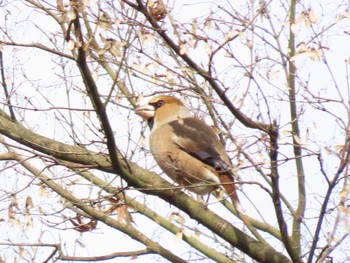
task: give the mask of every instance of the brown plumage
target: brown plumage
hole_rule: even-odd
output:
[[[223,145],[211,128],[202,121],[194,117],[190,111],[186,108],[180,100],[174,97],[162,95],[152,99],[145,105],[140,106],[135,109],[135,113],[147,120],[151,130],[149,141],[151,151],[156,161],[160,167],[168,176],[181,185],[186,187],[193,192],[202,195],[209,193],[222,185],[234,204],[238,205],[238,198],[234,182],[234,177],[231,168],[231,164]]]

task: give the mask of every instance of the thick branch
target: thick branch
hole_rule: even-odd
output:
[[[79,19],[79,1],[73,1],[72,7],[74,8],[76,15],[76,19],[73,20],[74,28],[75,35],[77,40],[78,50],[77,64],[79,68],[82,77],[95,111],[99,119],[107,140],[107,145],[113,169],[120,174],[124,174],[128,172],[121,164],[119,160],[120,158],[115,143],[114,134],[107,115],[105,107],[100,98],[100,93],[99,95],[98,89],[87,64],[84,40]]]
[[[143,215],[147,217],[175,235],[182,231],[181,228],[176,225],[166,218],[157,213],[153,210],[149,208],[144,204],[137,201],[133,198],[129,197],[125,192],[121,192],[118,188],[111,186],[107,182],[87,171],[79,171],[79,169],[76,169],[72,168],[88,181],[92,183],[111,195],[125,201],[126,205],[132,207],[135,211],[139,211]],[[227,263],[233,263],[234,261],[230,259],[225,255],[206,245],[197,238],[187,234],[183,233],[182,239],[186,242],[191,246],[208,257],[218,262]],[[75,164],[64,162],[65,165],[75,165]]]
[[[106,214],[101,211],[97,210],[84,202],[59,185],[53,180],[47,176],[40,170],[39,170],[33,166],[27,161],[22,158],[17,154],[13,153],[13,158],[17,161],[40,180],[47,186],[64,198],[89,215],[98,220],[103,222],[112,227],[121,231],[129,236],[134,239],[142,243],[146,246],[148,250],[161,255],[172,262],[177,262],[182,263],[186,262],[160,245],[159,243],[153,241],[146,236],[135,228],[130,224],[126,224],[122,223],[117,220],[113,219]]]
[[[288,258],[275,250],[265,246],[247,235],[245,233],[211,211],[206,208],[203,204],[197,202],[178,189],[174,189],[173,185],[170,184],[154,173],[144,169],[129,161],[127,163],[121,158],[120,162],[124,167],[128,166],[132,172],[123,175],[123,179],[127,181],[130,185],[146,193],[157,196],[177,207],[218,235],[225,240],[251,257],[260,262],[266,262],[270,263],[279,262],[291,262]],[[107,155],[95,153],[81,147],[67,145],[34,133],[20,124],[14,121],[4,112],[0,110],[0,133],[18,142],[31,148],[59,159],[82,164],[89,165],[94,168],[113,173],[117,173],[111,167],[110,160]]]

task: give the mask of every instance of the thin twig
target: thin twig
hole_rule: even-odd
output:
[[[16,119],[14,111],[12,106],[11,101],[9,94],[7,85],[6,80],[4,68],[3,53],[4,52],[0,50],[0,61],[1,83],[4,90],[7,105],[8,105],[11,117],[15,122],[16,120]]]

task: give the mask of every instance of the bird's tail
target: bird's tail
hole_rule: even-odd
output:
[[[237,210],[242,211],[241,206],[238,195],[237,194],[237,189],[235,184],[234,183],[233,175],[230,173],[226,172],[224,173],[220,173],[219,175],[220,181],[227,194],[230,198],[231,199],[233,204]]]

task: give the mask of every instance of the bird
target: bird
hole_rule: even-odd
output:
[[[146,120],[150,129],[149,142],[150,150],[156,162],[166,175],[178,184],[199,195],[205,195],[210,193],[220,187],[223,187],[235,206],[239,204],[239,200],[234,182],[234,175],[230,160],[223,145],[212,128],[203,121],[195,117],[192,113],[178,98],[168,95],[160,95],[151,99],[146,104],[135,107],[135,113]]]

